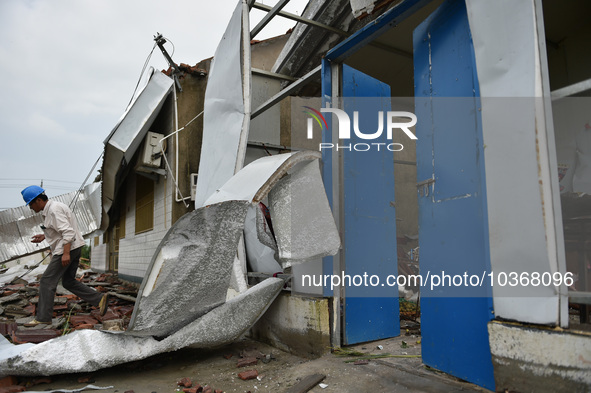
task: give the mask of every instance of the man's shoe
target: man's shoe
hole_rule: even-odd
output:
[[[104,316],[108,308],[108,305],[109,295],[107,292],[102,298],[99,304],[100,314],[102,316]]]
[[[25,327],[35,327],[39,325],[47,325],[51,324],[51,322],[47,322],[39,321],[35,319],[32,320],[24,324]]]

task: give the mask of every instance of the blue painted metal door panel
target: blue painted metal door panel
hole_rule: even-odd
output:
[[[436,274],[461,275],[465,273],[481,276],[490,270],[490,262],[482,133],[479,106],[479,90],[472,43],[465,4],[462,0],[445,2],[414,31],[415,94],[417,122],[417,178],[424,186],[419,188],[419,223],[420,269],[423,276]],[[421,307],[422,352],[424,364],[477,384],[494,390],[493,370],[486,323],[494,317],[490,292],[487,285],[474,289],[452,286],[421,289]]]
[[[337,141],[342,145],[351,145],[351,149],[345,149],[343,158],[344,188],[344,252],[345,274],[358,281],[346,286],[343,311],[344,315],[343,343],[347,345],[396,336],[400,334],[398,287],[385,285],[387,275],[397,275],[396,225],[394,203],[394,170],[393,153],[385,148],[364,151],[370,143],[387,143],[385,127],[381,137],[369,140],[359,138],[353,131],[354,111],[359,115],[359,131],[369,134],[378,131],[378,112],[382,110],[384,116],[390,109],[390,86],[343,64],[342,81],[343,108],[351,120],[351,139]],[[360,278],[364,277],[362,285],[358,285]]]

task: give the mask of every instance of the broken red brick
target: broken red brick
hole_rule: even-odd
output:
[[[255,369],[251,370],[250,370],[242,372],[238,374],[238,377],[243,380],[248,380],[256,378],[258,375],[258,371]]]
[[[224,393],[223,390],[219,389],[217,389],[213,392],[216,393]]]
[[[183,378],[179,381],[177,383],[178,386],[182,386],[188,388],[189,388],[192,386],[192,382],[190,378],[184,377],[186,378]]]
[[[211,386],[207,385],[203,387],[202,393],[211,393],[213,392],[213,388]]]
[[[69,321],[74,327],[78,327],[80,325],[94,325],[100,323],[95,319],[88,315],[75,315],[70,317]]]
[[[13,290],[18,290],[25,287],[25,285],[23,284],[13,284],[11,285],[6,285],[5,284],[4,289]]]
[[[94,379],[92,375],[86,375],[88,376],[79,377],[78,380],[79,383],[90,383],[94,382]]]
[[[81,330],[90,329],[94,329],[94,325],[90,324],[81,324],[79,325],[74,327],[75,330]]]
[[[227,355],[223,355],[223,356],[225,359],[229,359],[232,358],[233,354],[225,354]]]
[[[34,314],[36,309],[36,306],[32,304],[29,305],[24,307],[24,308],[22,309],[30,314]]]
[[[4,336],[8,335],[17,330],[18,326],[16,322],[0,322],[0,333]]]
[[[191,387],[187,387],[182,389],[183,392],[188,393],[199,393],[203,392],[203,388],[204,389],[200,384],[196,384]]]
[[[249,358],[245,358],[238,360],[237,365],[237,367],[243,367],[257,365],[258,363],[258,359],[255,357],[247,357]]]
[[[26,330],[22,329],[18,329],[12,333],[13,342],[18,343],[38,343],[46,341],[57,337],[61,334],[60,331],[53,329],[42,329],[34,330],[28,329]]]
[[[19,384],[18,383],[18,381],[16,377],[14,376],[6,376],[8,377],[1,378],[0,381],[0,387],[6,387]]]
[[[56,301],[59,301],[65,303],[63,304],[67,303],[68,300],[76,300],[79,298],[75,295],[58,295],[60,296],[56,296]]]
[[[134,306],[125,305],[123,306],[119,306],[114,308],[114,311],[119,314],[122,315],[130,317],[131,316],[133,312]]]

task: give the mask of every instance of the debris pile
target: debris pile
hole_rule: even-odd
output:
[[[198,383],[194,383],[190,378],[185,377],[176,383],[178,387],[177,391],[181,391],[187,393],[223,393],[223,390],[215,389],[209,385],[202,385]]]
[[[400,297],[399,299],[400,313],[400,318],[403,320],[415,321],[415,322],[419,319],[420,315],[420,308],[418,303],[411,301],[409,301],[404,298]]]
[[[24,326],[34,318],[35,312],[39,299],[39,275],[35,281],[28,282],[19,277],[0,287],[0,333],[15,344],[30,343],[40,343],[76,330],[87,329],[122,331],[126,329],[133,311],[138,290],[131,284],[122,283],[115,274],[86,271],[77,279],[100,292],[111,294],[107,313],[101,317],[99,309],[83,301],[59,285],[54,300],[53,323],[29,328]]]

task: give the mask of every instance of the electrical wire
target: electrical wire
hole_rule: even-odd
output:
[[[70,203],[69,207],[71,207],[73,202],[74,204],[74,208],[73,206],[72,211],[74,211],[76,207],[76,203],[79,196],[83,189],[86,184],[86,183],[96,167],[101,158],[103,157],[104,151],[102,151],[92,168],[79,188],[73,199]]]
[[[143,75],[154,51],[157,45],[155,42],[152,49],[147,57],[145,61],[133,93],[129,102],[126,109],[130,106],[133,101],[134,98],[137,91]]]
[[[0,181],[36,181],[40,179],[35,179],[17,178],[0,178]],[[44,177],[43,181],[55,182],[62,183],[68,183],[79,184],[77,183],[79,182],[62,180],[46,179]]]
[[[173,55],[174,55],[175,51],[175,46],[173,42],[169,39],[166,37],[162,36],[168,43],[169,41],[172,46],[172,53],[170,55],[171,59]]]
[[[104,150],[100,155],[85,179],[82,184],[77,190],[76,193],[69,206],[72,210],[74,212],[76,208],[76,204],[80,194],[85,186],[88,179],[94,170],[96,166],[104,154]],[[141,71],[137,82],[129,102],[126,109],[130,106],[137,91],[143,75],[154,51],[157,45],[156,43],[155,43],[145,61]],[[47,257],[46,256],[38,263],[32,267],[25,273],[18,278],[21,278],[27,274],[42,263]],[[174,54],[175,50],[174,43],[168,39],[169,38],[164,37],[167,41],[171,43],[173,49],[171,54]],[[202,112],[190,121],[187,125],[189,124],[203,113]],[[0,179],[1,181],[6,179]],[[10,180],[16,180],[15,178]],[[4,187],[1,184],[0,187]],[[74,205],[72,208],[72,203]]]

